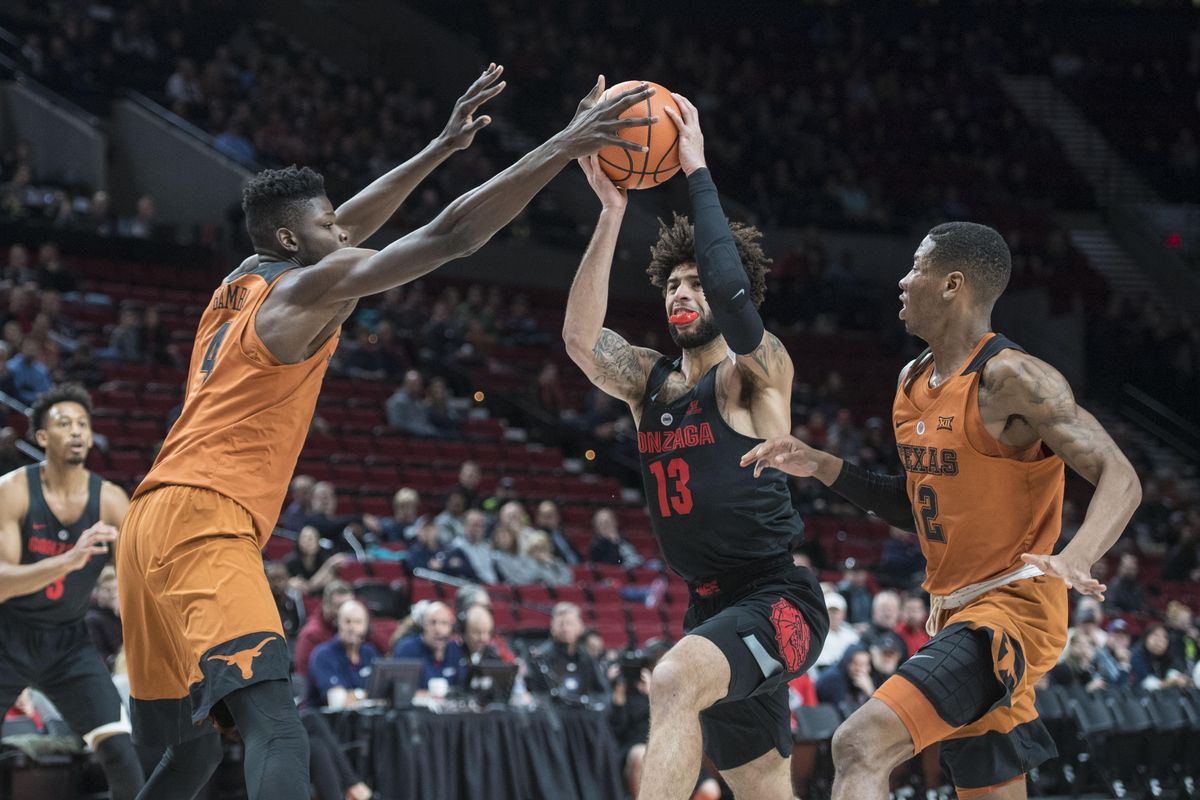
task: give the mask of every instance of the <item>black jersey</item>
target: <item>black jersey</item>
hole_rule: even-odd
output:
[[[24,468],[28,484],[29,508],[21,527],[22,543],[21,564],[30,564],[58,555],[71,549],[85,530],[100,521],[102,479],[95,473],[89,474],[89,496],[82,516],[71,525],[63,525],[50,509],[43,494],[39,463]],[[96,581],[109,558],[93,556],[83,568],[69,573],[34,593],[12,598],[0,604],[0,613],[44,625],[57,625],[78,622],[85,616]]]
[[[688,582],[712,578],[753,561],[787,554],[794,539],[804,531],[802,521],[791,503],[784,473],[772,469],[755,479],[752,469],[739,467],[740,456],[763,441],[737,432],[723,419],[718,408],[715,388],[717,365],[708,371],[692,390],[670,404],[655,401],[669,373],[679,368],[679,361],[661,357],[652,370],[644,393],[638,435],[641,469],[652,526],[668,565]]]

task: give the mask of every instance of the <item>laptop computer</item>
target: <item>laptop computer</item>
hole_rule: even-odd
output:
[[[367,685],[368,698],[388,701],[395,708],[413,707],[413,696],[419,688],[423,666],[423,662],[418,659],[404,659],[385,658],[374,661]]]

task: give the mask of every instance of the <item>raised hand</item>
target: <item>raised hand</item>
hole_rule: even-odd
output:
[[[116,528],[106,523],[99,522],[87,529],[81,534],[74,547],[66,553],[71,572],[84,567],[92,556],[103,556],[109,552],[109,544],[117,539],[118,533]]]
[[[704,139],[699,120],[698,110],[687,98],[677,93],[671,93],[679,108],[679,114],[669,106],[664,106],[663,110],[679,130],[678,150],[680,165],[683,172],[688,175],[698,169],[706,167],[704,151]]]
[[[654,117],[633,117],[626,119],[618,119],[622,112],[653,95],[655,90],[642,83],[611,98],[603,98],[605,82],[601,74],[592,90],[582,99],[573,120],[555,137],[567,157],[576,158],[596,153],[605,146],[616,145],[632,151],[645,152],[647,148],[619,137],[618,131],[626,128],[650,125],[658,119]]]
[[[594,154],[577,159],[591,187],[601,201],[604,209],[623,210],[627,204],[627,190],[616,186],[603,170],[600,164],[598,155]]]
[[[1021,559],[1027,564],[1038,567],[1045,575],[1058,578],[1064,582],[1068,589],[1073,589],[1082,594],[1094,596],[1102,600],[1107,587],[1090,575],[1090,563],[1086,565],[1067,556],[1065,552],[1057,555],[1048,555],[1024,554]]]
[[[754,466],[754,476],[759,477],[765,468],[775,468],[797,477],[813,477],[821,465],[819,459],[823,454],[792,436],[786,435],[765,442],[750,450],[741,457],[740,463],[741,467]]]
[[[476,133],[491,122],[491,117],[486,115],[474,117],[481,106],[504,90],[506,82],[495,83],[504,70],[503,66],[492,63],[471,85],[456,102],[449,120],[438,138],[451,150],[461,150],[470,146]]]

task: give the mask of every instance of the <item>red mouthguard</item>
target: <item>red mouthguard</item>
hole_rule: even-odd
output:
[[[672,325],[686,325],[696,320],[699,316],[699,312],[692,310],[685,310],[668,316],[668,322]]]

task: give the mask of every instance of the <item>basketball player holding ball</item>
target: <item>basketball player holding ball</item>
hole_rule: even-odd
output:
[[[802,522],[790,502],[785,476],[777,471],[761,482],[735,466],[744,449],[790,431],[791,360],[776,336],[765,331],[757,307],[762,302],[767,264],[756,229],[726,221],[705,158],[697,111],[684,97],[673,95],[677,105],[663,103],[662,110],[678,131],[679,161],[689,183],[695,225],[678,214],[651,249],[650,280],[662,293],[670,334],[683,353],[676,359],[633,345],[603,325],[611,265],[627,197],[602,170],[598,156],[579,162],[602,203],[601,216],[570,291],[563,333],[569,354],[599,389],[628,404],[636,422],[643,477],[653,528],[668,565],[688,582],[690,597],[683,639],[660,660],[650,676],[651,727],[639,798],[689,798],[705,750],[737,797],[759,800],[788,800],[792,797],[789,759],[791,747],[787,682],[808,669],[819,653],[829,625],[823,597],[813,573],[793,565],[788,547],[802,531]],[[653,125],[650,134],[671,130],[669,125]]]

